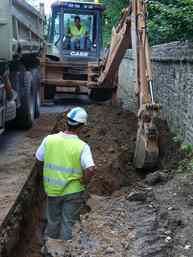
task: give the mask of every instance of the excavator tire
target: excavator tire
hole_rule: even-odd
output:
[[[158,145],[152,140],[151,139],[147,139],[139,130],[137,134],[136,146],[135,150],[134,161],[134,167],[135,165],[136,169],[152,171],[156,167],[158,163],[159,153]]]
[[[113,89],[109,88],[94,88],[92,89],[91,90],[90,95],[90,99],[94,101],[101,102],[106,101],[111,99],[113,94]]]

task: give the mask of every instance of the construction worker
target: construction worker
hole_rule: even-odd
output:
[[[72,228],[75,223],[80,217],[80,211],[82,206],[85,201],[84,196],[86,187],[94,173],[94,164],[90,147],[78,137],[81,130],[87,122],[87,113],[82,107],[76,107],[67,113],[67,130],[59,133],[47,136],[40,145],[36,153],[36,157],[39,164],[43,164],[43,179],[44,189],[47,195],[47,208],[46,212],[47,218],[47,226],[45,230],[45,234],[46,238],[68,240],[72,240]]]
[[[82,23],[81,25],[81,20],[79,16],[75,16],[74,21],[74,23],[70,24],[69,31],[70,38],[71,42],[71,48],[72,50],[76,50],[80,48],[80,50],[83,50],[89,46],[86,46],[88,40],[87,39],[87,33],[86,28]]]

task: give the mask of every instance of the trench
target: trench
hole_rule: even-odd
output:
[[[171,245],[164,242],[159,235],[163,229],[160,216],[160,207],[151,190],[144,182],[146,174],[138,172],[134,169],[132,162],[134,152],[137,127],[137,120],[134,114],[127,111],[123,111],[117,107],[97,105],[87,107],[90,117],[88,126],[83,129],[81,137],[90,144],[92,148],[96,166],[96,173],[88,189],[92,197],[87,204],[92,208],[89,213],[82,215],[81,228],[79,224],[75,229],[75,238],[72,246],[65,246],[65,257],[69,256],[73,257],[82,256],[86,257],[101,256],[130,256],[134,257],[151,256],[162,257],[171,256]],[[45,196],[42,189],[41,180],[38,169],[35,165],[21,192],[6,219],[3,226],[3,238],[1,246],[1,257],[41,257],[42,235],[45,223],[44,210],[45,200]],[[158,125],[160,132],[160,163],[157,169],[164,172],[175,168],[177,164],[184,156],[180,151],[178,146],[171,140],[172,136],[169,131],[166,124],[162,121],[158,121]],[[64,128],[64,122],[63,115],[58,115],[55,126],[52,133],[56,133]],[[138,192],[137,198],[132,199],[128,197],[131,192]]]

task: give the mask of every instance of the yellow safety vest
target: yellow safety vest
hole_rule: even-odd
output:
[[[55,134],[47,137],[45,145],[44,169],[43,173],[44,189],[48,196],[63,196],[68,194],[77,193],[85,190],[85,187],[80,183],[80,179],[83,175],[83,171],[81,167],[81,153],[85,144],[85,143],[77,137],[71,136],[64,137],[59,134]]]
[[[86,32],[86,30],[85,26],[81,25],[80,30],[78,29],[76,25],[72,23],[70,26],[70,35],[71,33],[72,37],[79,38],[84,36]]]

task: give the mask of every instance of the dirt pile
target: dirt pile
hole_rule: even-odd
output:
[[[184,204],[180,206],[180,201],[184,201],[183,197],[177,194],[182,191],[178,187],[181,181],[175,174],[179,165],[179,161],[184,158],[184,154],[180,151],[179,146],[173,142],[172,137],[165,123],[158,120],[158,126],[160,130],[160,147],[161,157],[158,169],[151,179],[135,172],[132,163],[137,127],[137,121],[135,116],[131,113],[122,111],[118,108],[107,106],[92,106],[87,109],[90,115],[90,121],[87,128],[82,132],[82,137],[92,146],[97,169],[95,176],[90,186],[91,199],[89,201],[92,211],[88,214],[82,216],[81,223],[77,225],[74,231],[74,238],[72,243],[65,246],[66,256],[98,257],[105,256],[122,257],[126,256],[137,257],[185,257],[192,256],[190,240],[189,236],[185,235],[183,231],[187,231],[188,226],[185,225],[186,229],[183,228],[185,222],[182,216],[182,210],[191,212],[190,207],[185,208]],[[59,121],[57,129],[62,128],[63,122]]]
[[[192,238],[193,210],[192,190],[193,178],[191,172],[192,166],[185,163],[179,163],[184,157],[179,148],[172,140],[172,136],[169,131],[165,123],[158,121],[158,125],[161,129],[160,137],[161,153],[160,165],[155,173],[150,175],[137,173],[132,165],[132,160],[135,146],[135,142],[137,127],[137,121],[135,116],[131,113],[121,110],[117,107],[107,106],[93,105],[88,107],[89,117],[89,121],[88,125],[82,132],[81,137],[90,144],[92,149],[96,166],[96,172],[93,180],[89,187],[91,197],[88,202],[91,207],[91,212],[81,216],[81,223],[76,225],[74,229],[74,237],[72,242],[68,242],[63,245],[63,250],[64,254],[58,256],[73,257],[107,257],[107,256],[118,257],[193,257],[193,251]],[[22,256],[34,257],[41,256],[40,251],[40,241],[38,241],[37,233],[41,233],[37,225],[35,234],[30,242],[26,253],[17,255]],[[64,119],[60,115],[54,133],[63,130],[64,126]],[[185,170],[188,176],[184,175]],[[189,164],[191,160],[187,160]]]
[[[128,184],[132,185],[134,181],[137,183],[138,179],[133,171],[132,161],[135,144],[136,133],[137,129],[137,120],[135,115],[126,111],[123,112],[120,108],[111,106],[93,105],[88,107],[89,119],[88,125],[83,130],[80,137],[87,142],[88,142],[92,149],[93,154],[96,167],[96,173],[89,187],[90,193],[101,195],[110,195],[115,191]],[[55,130],[57,132],[63,130],[65,123],[62,116],[61,119],[58,123]]]

